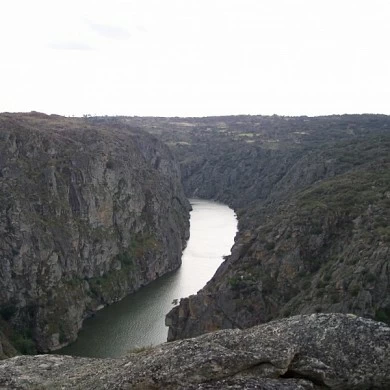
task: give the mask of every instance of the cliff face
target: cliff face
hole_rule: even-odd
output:
[[[151,136],[123,125],[108,126],[93,124],[86,120],[36,114],[1,114],[0,119],[0,276],[0,315],[14,328],[19,350],[31,348],[31,337],[39,351],[52,350],[74,340],[85,316],[104,305],[114,302],[160,276],[179,267],[183,248],[188,237],[189,204],[183,194],[179,169],[168,148]]]
[[[322,312],[336,312],[351,313],[390,322],[390,269],[388,263],[390,256],[390,192],[390,148],[389,119],[372,117],[359,120],[347,117],[341,122],[330,118],[316,119],[303,130],[299,142],[289,142],[288,134],[296,134],[294,127],[278,135],[279,145],[270,152],[260,144],[236,144],[231,156],[234,163],[229,165],[222,154],[213,153],[213,170],[208,173],[207,169],[192,172],[188,167],[193,164],[194,159],[183,159],[186,190],[197,192],[216,190],[216,197],[225,199],[237,208],[240,232],[232,253],[205,288],[196,295],[182,300],[179,307],[174,308],[167,317],[169,340],[188,337],[223,328],[243,328],[289,315]],[[210,181],[223,183],[217,186],[210,185]],[[229,190],[221,196],[221,187]]]
[[[302,313],[329,312],[351,313],[390,322],[390,270],[388,262],[390,257],[390,175],[390,118],[386,116],[363,115],[359,116],[337,116],[313,118],[253,117],[239,117],[168,119],[139,119],[137,124],[158,135],[173,148],[181,163],[184,186],[188,196],[201,196],[226,202],[236,209],[239,222],[239,231],[233,251],[204,289],[196,295],[184,299],[167,317],[169,340],[188,337],[223,328],[244,328],[274,319]]]
[[[384,324],[350,315],[334,314],[315,314],[308,316],[297,316],[242,330],[226,330],[212,333],[192,339],[167,343],[118,359],[92,359],[53,355],[23,356],[0,361],[0,387],[16,389],[143,389],[193,390],[198,389],[291,389],[388,389],[390,385],[390,328]]]
[[[198,294],[181,300],[180,306],[173,309],[167,317],[167,324],[170,328],[169,339],[184,338],[223,328],[245,328],[277,318],[298,314],[321,312],[335,312],[352,313],[389,322],[390,318],[390,271],[389,267],[390,249],[390,237],[388,229],[390,216],[390,163],[363,170],[322,181],[301,192],[292,199],[277,206],[268,206],[256,213],[252,211],[250,218],[258,221],[253,227],[241,232],[231,255],[219,269],[211,281]]]

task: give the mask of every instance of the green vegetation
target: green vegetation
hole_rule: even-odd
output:
[[[390,243],[390,226],[380,226],[376,228],[376,231],[383,241],[387,243]]]
[[[386,191],[390,188],[390,163],[381,167],[375,167],[362,171],[349,173],[324,181],[313,187],[303,192],[298,201],[298,206],[302,215],[319,215],[325,211],[334,213],[339,212],[344,214],[348,214],[353,217],[358,215],[371,204],[378,203],[386,206],[388,202],[385,196]]]
[[[386,323],[390,325],[390,309],[388,308],[381,308],[376,311],[375,318],[376,321],[380,321]]]
[[[268,242],[265,244],[265,248],[270,251],[274,249],[275,247],[275,243],[271,241],[272,242]]]
[[[9,303],[9,304],[2,305],[0,308],[0,314],[2,318],[6,321],[10,320],[14,315],[17,311],[17,307],[16,306]]]
[[[34,341],[33,341],[31,333],[28,331],[23,332],[19,332],[14,330],[11,338],[11,342],[17,351],[21,353],[22,354],[33,355],[37,353],[37,352]]]
[[[129,251],[124,251],[116,256],[116,259],[118,259],[122,265],[122,266],[130,268],[134,266],[134,261],[133,254]]]
[[[109,292],[115,291],[119,287],[127,284],[134,279],[138,266],[142,263],[142,259],[147,252],[157,251],[159,247],[157,240],[151,234],[138,234],[131,242],[131,244],[124,250],[117,255],[114,260],[120,261],[121,269],[113,269],[99,277],[94,277],[88,280],[90,287],[90,291],[93,297],[101,297],[105,295]]]
[[[350,289],[350,293],[353,297],[357,297],[359,294],[361,290],[360,286],[356,285],[354,286]]]
[[[368,273],[367,273],[365,277],[365,281],[368,283],[375,283],[377,281],[378,277],[374,274],[370,272]]]
[[[228,280],[228,284],[232,290],[236,290],[240,289],[240,287],[244,285],[244,284],[240,276],[238,275],[231,277]]]
[[[128,351],[128,353],[137,354],[148,351],[151,351],[153,349],[153,345],[147,345],[149,346],[137,347],[136,347]]]

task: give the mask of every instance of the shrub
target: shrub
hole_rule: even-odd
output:
[[[153,349],[153,345],[146,345],[148,346],[136,347],[128,351],[128,353],[137,354],[148,351],[151,351]]]
[[[388,324],[390,324],[390,309],[389,309],[383,308],[385,309],[379,309],[376,311],[375,318],[376,321],[384,322]]]
[[[268,242],[265,244],[265,248],[268,250],[273,250],[275,247],[275,243],[273,242]]]
[[[232,290],[235,290],[240,288],[241,282],[241,278],[238,276],[234,276],[230,278],[229,277],[228,284]]]
[[[17,307],[14,305],[10,304],[6,304],[0,308],[0,314],[5,321],[7,321],[13,317],[17,310]]]
[[[324,275],[323,279],[325,282],[329,282],[332,278],[332,274],[330,271],[328,272]]]
[[[373,283],[377,280],[377,276],[376,275],[372,273],[368,273],[365,278],[368,283]]]
[[[358,286],[354,286],[350,291],[351,295],[354,297],[358,296],[358,295],[360,291],[360,287]]]
[[[311,281],[309,280],[307,280],[303,282],[302,285],[302,289],[305,290],[306,290],[311,287]]]
[[[25,334],[15,332],[11,340],[13,345],[17,351],[21,353],[22,354],[33,355],[37,353],[37,351],[34,343],[32,339],[32,338]]]

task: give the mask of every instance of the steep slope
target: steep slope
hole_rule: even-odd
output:
[[[107,127],[93,124],[83,119],[72,119],[34,113],[30,114],[1,114],[0,122],[0,315],[14,329],[13,342],[21,352],[32,352],[35,346],[40,351],[53,350],[75,339],[84,318],[102,306],[118,300],[160,276],[180,266],[182,250],[188,237],[189,204],[182,192],[179,169],[168,148],[152,136],[119,124]]]
[[[168,315],[167,323],[170,327],[169,339],[188,337],[217,329],[236,327],[243,328],[274,319],[291,315],[318,312],[336,312],[353,313],[386,321],[390,321],[390,270],[389,266],[390,252],[390,161],[380,166],[369,167],[322,181],[301,192],[275,208],[269,206],[250,214],[251,220],[260,221],[251,228],[243,231],[234,248],[232,256],[222,265],[210,283],[196,295],[182,300],[180,305]]]
[[[332,314],[321,314],[306,316],[298,316],[265,324],[246,330],[225,330],[186,340],[163,344],[119,359],[91,359],[66,356],[46,355],[17,357],[0,362],[0,387],[16,389],[130,389],[138,390],[245,389],[273,390],[336,389],[388,389],[390,385],[390,328],[384,324],[350,315]]]
[[[390,270],[389,266],[390,186],[390,117],[377,115],[353,115],[310,118],[267,117],[249,116],[210,118],[127,118],[126,121],[142,127],[159,136],[174,150],[181,162],[183,181],[187,194],[217,199],[228,203],[236,209],[239,220],[239,231],[233,251],[207,286],[196,295],[183,300],[167,317],[170,340],[190,337],[221,328],[243,328],[274,319],[300,313],[327,312],[349,312],[390,322]]]

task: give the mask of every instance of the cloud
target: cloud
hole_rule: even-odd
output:
[[[126,40],[130,38],[131,34],[124,28],[116,26],[105,24],[103,24],[87,21],[88,26],[95,32],[97,33],[105,38],[116,40]]]
[[[148,30],[145,26],[141,25],[137,25],[136,27],[139,32],[146,33],[148,32]]]
[[[57,50],[61,50],[80,51],[87,51],[94,50],[94,47],[82,42],[72,41],[60,41],[56,42],[52,42],[48,44],[49,48]]]

